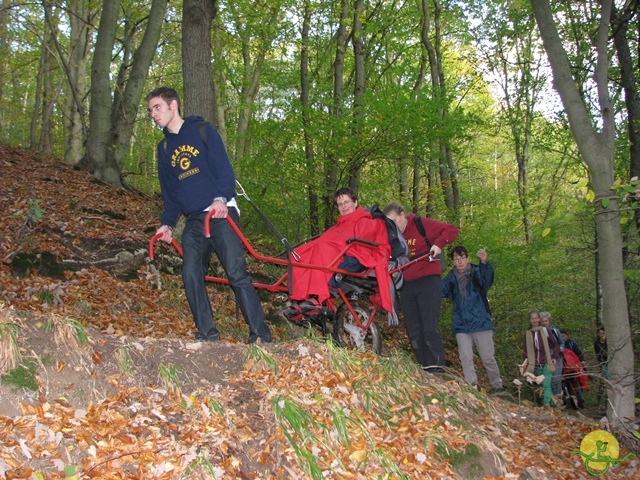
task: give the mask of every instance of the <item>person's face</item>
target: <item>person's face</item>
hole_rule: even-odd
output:
[[[468,265],[468,256],[466,255],[460,255],[454,252],[453,257],[453,261],[456,269],[460,272],[461,272],[465,271]]]
[[[389,213],[388,212],[387,217],[390,219],[395,223],[400,231],[400,232],[404,232],[405,229],[408,221],[404,212],[397,214],[393,211]]]
[[[606,336],[606,335],[604,330],[598,330],[597,335],[600,339],[600,340],[604,340]]]
[[[340,216],[343,216],[355,212],[357,205],[357,201],[354,202],[349,195],[340,195],[336,200],[336,205],[337,205]]]
[[[567,342],[567,341],[569,338],[567,334],[566,333],[562,333],[561,336],[562,336],[563,342]]]
[[[540,319],[540,325],[544,327],[549,327],[550,325],[550,319],[547,317]]]
[[[148,102],[148,110],[151,117],[160,128],[166,127],[176,116],[178,112],[177,106],[177,102],[174,100],[168,103],[161,97],[153,97]]]
[[[540,318],[539,314],[535,313],[534,313],[529,316],[530,326],[532,327],[536,327],[540,326]]]

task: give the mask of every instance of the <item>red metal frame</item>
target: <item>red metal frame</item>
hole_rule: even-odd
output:
[[[370,268],[362,272],[351,272],[335,267],[356,242],[367,245],[371,248],[377,248],[377,244],[362,240],[354,239],[354,241],[347,244],[344,248],[328,266],[298,262],[294,263],[297,268],[306,268],[324,271],[333,274],[339,274],[364,279],[375,269]],[[227,216],[226,219],[239,238],[250,255],[256,260],[286,267],[289,267],[289,260],[259,254],[251,245],[231,217]],[[352,316],[359,328],[366,332],[373,321],[378,309],[372,303],[372,310],[366,322],[362,323],[359,319],[349,299],[341,288],[337,288],[337,292]],[[267,290],[273,292],[289,292],[289,287],[287,283],[289,273],[287,272],[270,284],[260,283],[253,283],[255,288]],[[155,255],[155,243],[163,234],[155,234],[149,242],[149,256],[152,260]],[[211,210],[204,220],[205,237],[210,238],[210,220],[216,211]],[[228,279],[219,277],[206,276],[205,280],[212,283],[229,284]],[[406,269],[410,265],[425,258],[421,257],[411,261],[407,264],[389,271],[390,275],[398,271]],[[325,301],[327,307],[335,312],[337,308],[334,297]],[[183,256],[183,250],[173,238],[171,243],[181,257]]]

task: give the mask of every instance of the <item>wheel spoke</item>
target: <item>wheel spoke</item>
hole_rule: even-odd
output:
[[[382,338],[380,330],[374,320],[372,321],[367,329],[363,330],[359,325],[366,325],[373,307],[371,304],[364,299],[360,299],[352,303],[352,307],[354,312],[358,317],[356,322],[351,312],[346,305],[341,305],[337,313],[334,323],[333,336],[336,343],[342,347],[361,350],[370,350],[380,355],[382,348]]]

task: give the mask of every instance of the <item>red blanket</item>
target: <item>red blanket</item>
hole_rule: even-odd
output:
[[[577,355],[572,350],[565,348],[562,352],[564,359],[563,369],[562,373],[563,379],[570,380],[576,379],[583,390],[588,391],[589,390],[588,379],[581,362]]]
[[[316,239],[295,249],[300,260],[292,259],[293,269],[293,294],[289,297],[293,300],[305,300],[311,295],[317,296],[320,303],[330,297],[329,287],[328,283],[333,273],[316,269],[296,267],[296,263],[303,263],[336,268],[343,258],[341,254],[350,238],[359,238],[377,243],[379,247],[373,248],[356,242],[351,245],[347,254],[356,258],[364,266],[368,268],[374,268],[379,288],[381,307],[388,311],[392,311],[393,307],[390,291],[390,276],[388,272],[388,263],[390,255],[390,248],[385,224],[383,220],[375,219],[363,207],[358,207],[355,212],[339,217],[336,224]]]

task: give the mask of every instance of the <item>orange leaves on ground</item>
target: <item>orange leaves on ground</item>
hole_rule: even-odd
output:
[[[278,361],[277,372],[265,362],[248,361],[243,372],[221,375],[225,378],[170,397],[157,386],[156,372],[132,386],[126,375],[105,373],[99,386],[107,393],[100,400],[77,409],[69,402],[80,382],[65,377],[79,367],[69,359],[54,358],[50,375],[64,377],[65,391],[47,399],[43,391],[10,418],[0,416],[0,466],[13,478],[28,478],[36,463],[51,478],[65,478],[61,470],[67,462],[77,464],[83,478],[144,478],[165,479],[182,478],[186,470],[205,460],[212,465],[218,478],[257,478],[268,469],[273,478],[308,478],[285,432],[325,469],[331,467],[340,478],[396,478],[400,474],[413,478],[466,478],[453,470],[451,455],[466,451],[473,443],[486,455],[502,458],[508,480],[528,471],[537,478],[588,478],[579,457],[569,454],[596,424],[579,418],[469,393],[462,380],[424,382],[420,372],[400,386],[392,383],[377,367],[384,361],[368,353],[356,358],[351,368],[337,368],[331,361],[328,346],[299,341],[265,347]],[[51,314],[73,318],[104,333],[113,348],[129,347],[141,362],[164,361],[165,355],[186,339],[193,340],[194,327],[179,278],[159,273],[144,264],[128,282],[94,267],[65,272],[56,280],[33,272],[20,280],[13,275],[9,262],[18,253],[46,253],[75,261],[88,254],[94,262],[113,240],[144,249],[158,222],[150,198],[142,199],[109,186],[92,183],[90,176],[39,154],[25,160],[26,151],[1,146],[0,204],[7,206],[0,225],[0,300],[24,312],[32,312],[30,323],[44,323]],[[277,423],[271,401],[280,398],[293,402],[309,415],[308,434],[319,441],[304,441],[284,422]],[[213,349],[203,351],[193,343],[178,352],[208,370],[241,360]],[[235,330],[235,306],[227,288],[210,288],[215,314]],[[112,352],[102,355],[94,343],[82,365],[93,376],[116,358]],[[404,335],[384,339],[388,348],[408,345]],[[44,221],[28,223],[28,212],[38,207],[44,211]],[[624,464],[608,472],[607,479],[624,478]],[[15,182],[17,168],[29,182]],[[159,343],[166,338],[175,340],[167,349]],[[629,472],[638,466],[629,461]],[[221,327],[224,341],[229,332]],[[148,338],[158,341],[142,344]]]
[[[2,426],[2,451],[0,459],[13,464],[16,468],[27,463],[19,442],[27,440],[32,457],[38,459],[54,456],[56,450],[60,456],[69,458],[80,467],[81,472],[91,478],[132,478],[114,476],[114,470],[136,471],[143,478],[172,478],[164,475],[182,473],[197,456],[197,451],[201,449],[213,449],[230,474],[237,470],[237,459],[224,459],[228,451],[238,451],[239,441],[227,426],[225,418],[219,417],[215,426],[212,417],[203,423],[200,404],[197,397],[191,409],[185,410],[180,404],[167,404],[165,397],[150,396],[142,389],[127,389],[126,394],[127,402],[106,401],[100,404],[91,405],[86,413],[54,403],[46,406],[47,413],[44,417],[38,414],[41,405],[33,406],[23,405],[25,421],[13,422],[7,419]],[[129,413],[132,403],[138,408],[137,414],[132,418]],[[159,415],[154,415],[153,411],[163,412]]]

